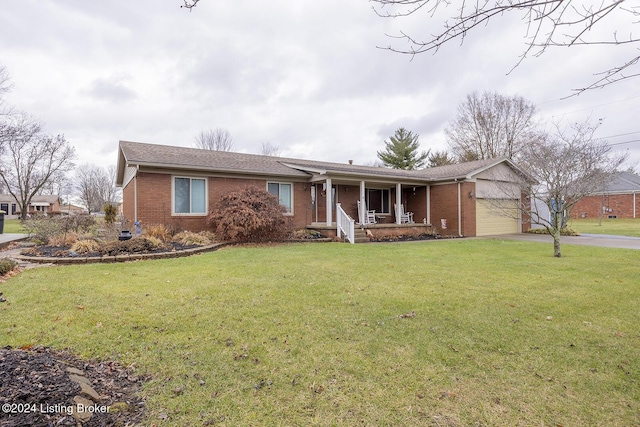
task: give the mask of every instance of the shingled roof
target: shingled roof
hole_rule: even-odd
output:
[[[634,173],[625,171],[616,173],[605,185],[602,193],[627,193],[640,192],[640,176]]]
[[[124,164],[152,167],[189,170],[252,174],[298,178],[309,177],[314,174],[325,174],[330,173],[356,176],[427,181],[441,181],[457,179],[468,179],[473,175],[506,161],[514,170],[518,168],[509,160],[504,158],[483,160],[417,170],[406,170],[328,162],[240,153],[208,150],[125,141],[120,141],[120,155],[118,169],[118,182],[121,183]]]

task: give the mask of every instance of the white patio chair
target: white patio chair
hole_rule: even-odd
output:
[[[359,216],[359,218],[362,218],[362,223],[363,225],[370,224],[375,224],[377,223],[375,215],[375,210],[366,210],[366,207],[360,202],[362,201],[357,201]]]
[[[396,212],[399,218],[400,218],[400,222],[401,224],[406,223],[414,223],[414,221],[413,216],[414,216],[413,212],[405,212],[403,203],[398,206],[396,206]]]

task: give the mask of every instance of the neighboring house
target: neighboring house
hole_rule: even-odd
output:
[[[638,218],[640,215],[640,176],[630,172],[620,172],[616,174],[604,185],[602,190],[581,199],[573,208],[571,214],[572,218]]]
[[[64,215],[71,215],[69,216],[85,214],[87,213],[87,211],[84,207],[76,205],[70,204],[63,204],[60,208],[60,212]]]
[[[321,229],[327,234],[335,233],[336,204],[359,223],[358,201],[374,212],[377,223],[365,225],[372,231],[401,234],[408,227],[421,228],[435,226],[441,234],[460,236],[518,233],[528,228],[528,222],[517,214],[523,196],[514,181],[523,173],[508,159],[492,159],[412,171],[307,160],[120,141],[118,153],[116,185],[123,188],[123,216],[132,224],[137,220],[144,225],[159,224],[196,231],[208,229],[207,214],[224,194],[250,186],[262,188],[277,196],[291,217],[295,229],[308,228]],[[401,204],[413,214],[414,224],[402,224],[396,209]],[[515,215],[509,217],[494,210],[495,201],[512,209]]]
[[[53,195],[34,195],[28,208],[28,213],[31,214],[41,213],[46,215],[51,214],[60,214],[60,209],[59,196]],[[0,195],[0,209],[7,213],[5,217],[7,219],[15,219],[19,217],[21,213],[20,205],[12,195]]]

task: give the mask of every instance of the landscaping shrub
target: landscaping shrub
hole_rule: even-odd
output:
[[[59,220],[59,218],[48,217],[43,215],[33,215],[32,217],[23,221],[22,225],[25,230],[31,237],[34,242],[38,244],[47,244],[52,237],[59,234],[62,234],[64,230],[63,225]]]
[[[311,240],[324,238],[324,236],[316,230],[300,229],[301,230],[297,230],[293,233],[292,238],[298,240]]]
[[[78,233],[88,232],[95,224],[95,220],[91,215],[82,215],[60,216],[54,216],[34,215],[21,223],[26,232],[31,236],[33,241],[40,244],[52,244],[51,241],[60,238],[65,241],[64,235],[66,231],[68,237],[72,233]]]
[[[2,258],[4,259],[0,259],[0,276],[4,275],[8,273],[14,269],[18,264],[17,262],[8,258]]]
[[[147,236],[156,238],[164,242],[170,241],[173,234],[170,229],[165,226],[160,224],[153,225],[147,226],[143,229],[142,234],[143,236]]]
[[[165,244],[160,240],[151,236],[140,236],[124,241],[115,241],[107,243],[99,248],[99,252],[103,255],[117,255],[123,253],[142,253],[151,252],[160,249],[166,248]]]
[[[47,244],[51,246],[63,246],[72,245],[81,238],[81,235],[76,232],[72,231],[64,232],[51,236],[48,241]]]
[[[180,244],[184,246],[197,245],[201,246],[211,244],[212,240],[210,237],[203,233],[184,232],[180,232],[173,236],[172,241],[176,243]]]
[[[88,239],[83,240],[79,240],[74,243],[71,247],[71,251],[83,254],[87,253],[96,252],[98,251],[100,247],[99,243],[94,240]]]
[[[561,236],[578,236],[581,234],[576,231],[568,227],[563,227],[560,231]],[[549,233],[546,228],[532,228],[528,230],[528,233],[535,234],[549,234]]]
[[[285,208],[279,204],[278,198],[264,190],[253,187],[248,188],[228,194],[222,197],[215,208],[209,213],[208,220],[213,227],[217,237],[225,241],[246,242],[261,242],[285,239],[290,233],[291,227],[289,218],[284,216]]]
[[[104,210],[105,215],[104,219],[107,224],[113,224],[115,221],[117,213],[117,207],[110,203],[105,203],[103,207],[103,212]]]
[[[63,216],[56,219],[61,222],[62,222],[63,228],[68,231],[70,230],[76,232],[86,232],[90,230],[96,223],[95,218],[88,214],[78,214],[80,215],[75,215]]]

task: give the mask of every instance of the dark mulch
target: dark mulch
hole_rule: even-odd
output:
[[[0,427],[22,427],[77,426],[77,422],[70,413],[74,404],[74,398],[81,392],[80,386],[69,378],[68,367],[79,369],[90,382],[92,388],[104,398],[94,405],[99,408],[110,407],[112,412],[104,413],[95,412],[90,420],[81,425],[90,427],[107,426],[132,426],[142,421],[145,409],[144,403],[136,394],[144,379],[134,376],[131,370],[123,368],[114,362],[100,362],[80,360],[66,352],[41,347],[26,349],[14,349],[7,347],[0,349]]]
[[[388,242],[409,241],[414,241],[429,240],[440,239],[441,237],[437,235],[429,234],[421,234],[419,235],[408,235],[388,236],[377,238],[372,239],[371,241],[376,242]]]
[[[46,257],[91,257],[112,256],[124,254],[145,253],[161,253],[174,252],[198,247],[198,245],[184,245],[174,242],[169,242],[162,248],[153,248],[142,246],[134,247],[120,246],[116,246],[104,248],[101,252],[91,252],[79,254],[71,251],[71,246],[52,246],[44,245],[31,247],[22,251],[22,255]]]

